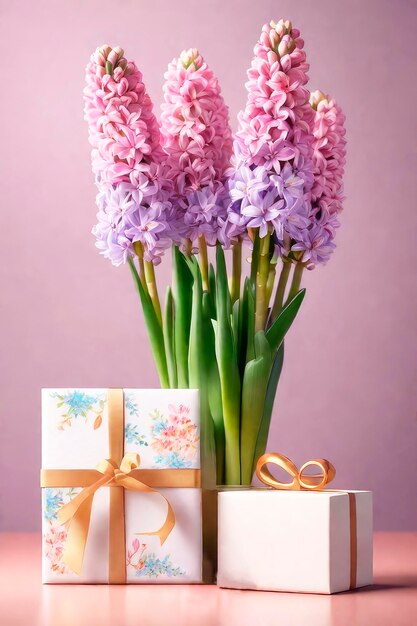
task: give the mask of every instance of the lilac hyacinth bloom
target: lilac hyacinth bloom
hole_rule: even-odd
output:
[[[221,229],[221,221],[226,219],[226,208],[229,201],[229,197],[222,183],[218,183],[215,185],[211,184],[194,191],[189,192],[183,197],[178,200],[178,209],[179,219],[182,220],[184,233],[183,235],[194,241],[202,234],[205,238],[208,245],[216,245],[218,231]]]
[[[265,236],[269,227],[274,228],[277,236],[282,240],[284,227],[301,229],[306,227],[306,202],[307,198],[305,190],[306,181],[294,168],[292,164],[287,161],[283,164],[277,161],[269,171],[265,165],[255,167],[242,165],[234,172],[229,180],[229,192],[232,201],[228,208],[226,234],[228,240],[235,241],[247,227],[255,228],[260,227],[259,233],[261,237]]]
[[[299,205],[303,200],[305,192],[305,179],[295,173],[294,169],[287,161],[283,167],[278,169],[277,173],[270,176],[270,179],[276,188],[279,196],[283,198],[287,207],[291,207],[298,202]]]
[[[296,252],[303,252],[303,261],[308,269],[313,269],[318,263],[326,263],[336,246],[332,241],[332,237],[328,231],[324,227],[317,223],[314,223],[309,229],[305,229],[302,234],[302,239],[291,246],[291,251]]]
[[[240,213],[240,200],[229,205],[226,217],[217,217],[218,228],[217,235],[218,239],[224,248],[227,249],[240,238],[246,237],[247,232],[246,228],[247,226],[248,218]]]
[[[268,175],[264,168],[262,167],[251,168],[243,164],[240,168],[239,167],[229,181],[229,191],[232,202],[241,201],[241,208],[243,208],[251,203],[250,198],[250,192],[261,192],[267,190],[270,185]]]
[[[135,203],[132,197],[133,187],[128,183],[120,183],[120,184],[110,188],[106,186],[100,192],[100,185],[99,188],[99,193],[97,197],[97,204],[100,210],[104,211],[110,216],[112,221],[116,226],[122,221],[127,219],[129,214],[135,209]]]
[[[259,234],[261,238],[265,237],[271,224],[274,226],[277,233],[282,232],[282,224],[279,219],[280,214],[285,205],[285,201],[278,196],[275,189],[271,189],[264,192],[255,191],[250,193],[250,199],[251,203],[245,207],[241,209],[242,214],[249,219],[247,226],[251,228],[259,228]]]
[[[169,227],[167,220],[172,208],[169,198],[169,192],[161,189],[152,181],[141,178],[138,188],[133,188],[130,183],[120,183],[114,186],[101,188],[99,183],[97,223],[92,231],[96,238],[96,246],[106,258],[110,259],[113,264],[117,266],[127,261],[128,257],[134,254],[134,243],[139,242],[143,243],[144,258],[155,263],[159,263],[164,250],[170,245],[171,241],[168,235]]]
[[[145,245],[145,249],[153,249],[158,243],[158,236],[165,231],[164,216],[164,203],[156,201],[149,207],[142,205],[138,205],[133,213],[129,217],[125,225],[125,234],[133,243],[140,242]]]
[[[133,254],[133,246],[131,241],[123,235],[120,231],[119,225],[115,224],[110,214],[100,211],[97,215],[98,223],[93,227],[92,232],[96,239],[96,246],[104,257],[109,259],[113,265],[118,266],[126,262],[128,257]]]

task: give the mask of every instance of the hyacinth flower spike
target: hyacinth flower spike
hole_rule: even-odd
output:
[[[184,51],[169,64],[163,85],[164,101],[162,106],[161,123],[162,146],[167,157],[166,162],[175,188],[177,215],[181,225],[179,234],[188,256],[196,243],[199,249],[204,290],[209,291],[207,245],[215,245],[220,236],[221,223],[225,221],[227,204],[229,199],[225,184],[232,151],[232,142],[227,109],[223,99],[218,81],[197,49],[189,49]]]
[[[227,109],[223,99],[218,80],[197,49],[189,49],[184,51],[168,65],[163,88],[164,98],[161,117],[162,146],[166,156],[166,164],[174,185],[174,198],[178,227],[178,237],[185,251],[185,260],[178,247],[173,249],[173,301],[176,312],[174,328],[178,385],[199,387],[203,415],[209,413],[214,427],[218,464],[218,475],[223,475],[226,454],[226,472],[229,482],[240,482],[239,437],[239,405],[240,383],[236,360],[231,359],[225,364],[232,344],[230,332],[225,337],[221,320],[227,316],[226,306],[219,304],[220,295],[227,297],[228,290],[226,274],[217,265],[217,277],[212,270],[210,279],[207,246],[217,246],[217,257],[222,256],[222,227],[226,222],[229,197],[226,181],[232,150],[232,138]],[[191,275],[193,298],[191,320],[187,315]],[[217,332],[211,317],[217,306]],[[198,249],[199,267],[194,261],[192,253]],[[234,380],[233,390],[229,385]]]
[[[235,224],[240,221],[241,227],[248,229],[253,239],[261,239],[254,248],[256,268],[256,331],[265,328],[275,269],[274,247],[277,241],[284,248],[286,244],[285,228],[288,221],[304,224],[304,213],[313,181],[312,140],[311,135],[313,116],[309,101],[309,93],[305,86],[308,80],[308,66],[300,34],[289,21],[281,20],[264,25],[259,40],[254,49],[254,54],[246,85],[248,96],[245,109],[239,114],[239,126],[234,145],[234,158],[235,172],[229,181],[230,193],[233,201],[229,209],[229,222]],[[289,273],[290,266],[286,266],[277,297],[279,303],[284,286],[285,273]],[[282,300],[275,308],[275,318],[282,306]]]
[[[86,68],[86,85],[84,91],[84,111],[89,130],[89,138],[92,145],[92,166],[98,188],[97,203],[98,208],[97,223],[93,229],[97,246],[103,255],[116,265],[128,262],[135,278],[148,314],[146,318],[162,386],[169,386],[166,360],[163,348],[162,317],[155,277],[154,266],[160,262],[165,249],[171,245],[172,193],[172,183],[165,174],[164,156],[160,143],[159,125],[153,112],[153,106],[145,87],[141,73],[134,62],[126,60],[123,50],[105,45],[96,50]],[[135,260],[138,264],[138,272],[135,266]]]
[[[340,225],[338,217],[343,207],[343,178],[346,159],[345,117],[339,105],[331,98],[320,91],[314,91],[310,97],[310,104],[314,114],[312,134],[313,138],[313,152],[314,182],[311,190],[304,222],[298,224],[287,222],[286,233],[287,248],[282,248],[284,267],[289,267],[284,259],[291,259],[295,266],[287,301],[294,297],[300,288],[303,269],[313,270],[318,264],[326,264],[335,247],[334,241],[336,230]]]

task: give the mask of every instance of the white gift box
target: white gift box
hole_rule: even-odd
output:
[[[218,549],[218,585],[227,588],[330,594],[372,584],[372,493],[368,491],[352,491],[348,492],[324,491],[317,492],[262,489],[244,490],[219,492]]]
[[[158,493],[146,493],[124,489],[125,558],[127,583],[193,583],[202,581],[202,545],[201,488],[170,488],[154,487]],[[141,470],[196,470],[200,468],[199,401],[198,390],[125,389],[124,394],[124,453],[139,453]],[[109,458],[109,444],[107,398],[107,389],[42,389],[42,470],[94,470],[100,460]],[[95,491],[81,575],[72,572],[62,558],[67,538],[67,527],[58,521],[58,511],[82,491],[80,486],[57,486],[42,488],[42,577],[44,583],[107,583],[109,564],[109,515],[110,487],[105,486]],[[142,534],[160,529],[167,515],[167,505],[160,493],[168,499],[175,514],[175,525],[162,546],[158,536]]]

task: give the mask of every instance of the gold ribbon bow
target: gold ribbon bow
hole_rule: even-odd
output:
[[[299,470],[295,464],[287,457],[278,453],[266,453],[259,458],[256,467],[256,475],[263,483],[276,489],[287,490],[321,490],[330,482],[335,478],[336,471],[333,465],[325,459],[314,459],[306,462]],[[292,478],[291,482],[285,483],[276,479],[271,473],[267,466],[269,463],[277,466],[286,471]],[[310,467],[316,467],[320,469],[320,474],[308,475],[304,474],[305,470]]]
[[[136,491],[158,493],[167,502],[167,513],[165,521],[159,530],[151,532],[142,532],[136,534],[158,535],[162,546],[175,524],[175,515],[169,502],[164,495],[130,475],[131,471],[140,467],[140,456],[135,453],[128,453],[123,458],[119,467],[113,459],[102,459],[95,468],[103,475],[97,481],[86,487],[74,498],[60,509],[58,513],[59,522],[67,525],[67,537],[63,557],[64,562],[76,573],[80,575],[82,570],[82,566],[89,528],[93,499],[97,490],[105,486],[113,487],[114,486]],[[123,554],[125,550],[113,546],[113,550],[119,551]],[[124,538],[124,532],[118,536]]]

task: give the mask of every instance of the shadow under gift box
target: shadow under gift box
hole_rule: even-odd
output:
[[[197,583],[203,580],[202,511],[202,490],[198,488],[156,488],[157,493],[146,493],[124,489],[124,511],[126,583]],[[140,469],[153,470],[167,469],[173,472],[186,469],[200,470],[199,394],[197,390],[123,389],[124,407],[124,426],[121,434],[124,444],[124,454],[131,452],[140,455]],[[42,389],[42,470],[94,470],[100,460],[109,458],[109,430],[106,389]],[[118,487],[103,486],[95,492],[81,575],[74,574],[65,563],[62,557],[67,538],[67,527],[58,521],[58,510],[82,492],[82,486],[74,484],[70,486],[55,485],[42,488],[42,577],[44,583],[109,583],[109,518],[110,490]],[[168,507],[160,494],[168,498],[175,515],[175,525],[162,546],[158,536],[146,535],[145,532],[158,530],[164,522]]]
[[[372,584],[372,493],[368,491],[339,492],[330,490],[317,492],[299,491],[287,491],[255,488],[248,490],[226,491],[218,494],[219,517],[218,524],[218,585],[227,588],[330,594]]]

